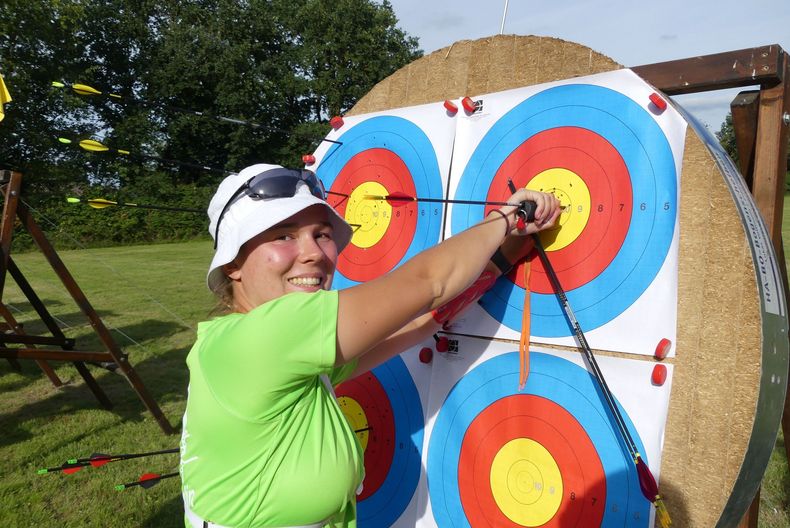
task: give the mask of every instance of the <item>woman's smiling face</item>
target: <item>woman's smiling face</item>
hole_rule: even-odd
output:
[[[322,205],[312,205],[244,243],[235,260],[225,266],[225,272],[233,281],[235,309],[241,312],[247,312],[266,302],[292,292],[312,292],[330,288],[337,261],[338,253],[326,207]]]

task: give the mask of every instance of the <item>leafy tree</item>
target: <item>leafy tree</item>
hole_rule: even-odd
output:
[[[327,131],[326,119],[349,108],[377,82],[420,55],[416,40],[399,30],[390,3],[370,0],[137,0],[31,2],[24,0],[7,0],[0,4],[0,66],[14,98],[0,127],[0,166],[21,169],[26,175],[27,197],[61,215],[63,192],[96,192],[142,202],[152,188],[171,188],[170,199],[177,202],[210,195],[193,189],[217,186],[217,174],[155,162],[137,163],[109,154],[90,154],[58,144],[56,137],[95,138],[115,148],[231,170],[264,160],[296,165]],[[50,86],[56,80],[88,84],[104,92],[122,94],[124,102],[139,98],[152,104],[121,103],[108,97],[84,97]],[[262,126],[240,126],[172,110],[175,106],[210,114],[246,119]],[[127,240],[136,229],[120,229],[120,241]],[[153,239],[162,236],[161,231],[141,235]]]
[[[737,147],[731,112],[728,112],[721,126],[719,131],[715,133],[715,134],[721,145],[728,154],[737,165],[739,160],[738,156]]]
[[[300,53],[300,66],[304,78],[308,83],[312,118],[324,120],[348,110],[355,102],[369,91],[375,83],[389,75],[402,66],[421,56],[416,39],[409,37],[396,26],[397,20],[388,1],[379,5],[366,0],[291,0],[286,2],[294,12],[287,27]]]

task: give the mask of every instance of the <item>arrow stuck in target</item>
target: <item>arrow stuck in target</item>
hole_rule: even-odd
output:
[[[415,197],[402,192],[394,192],[387,195],[364,195],[363,200],[371,200],[386,201],[394,207],[400,207],[408,204],[412,202],[441,203],[469,205],[496,205],[503,206],[507,205],[514,206],[520,206],[523,204],[503,201],[488,201],[466,200],[435,198],[419,197]],[[560,206],[560,210],[565,210],[567,206]],[[535,205],[535,202],[527,201],[526,203]]]
[[[521,204],[516,203],[493,201],[460,200],[420,197],[416,197],[400,192],[395,192],[385,196],[381,195],[365,195],[362,199],[371,200],[386,201],[394,207],[398,207],[406,205],[411,202],[444,203],[472,205],[508,205],[517,206]]]

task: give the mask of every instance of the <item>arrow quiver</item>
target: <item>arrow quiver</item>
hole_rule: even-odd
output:
[[[48,362],[53,361],[66,361],[72,363],[104,409],[112,409],[112,404],[87,367],[86,363],[100,364],[124,376],[165,433],[172,434],[174,430],[128,360],[127,355],[121,350],[61,259],[34,219],[28,207],[21,199],[22,173],[0,170],[0,188],[4,196],[0,234],[0,315],[6,322],[0,326],[0,357],[8,360],[14,365],[18,365],[18,360],[35,360],[56,387],[63,385]],[[75,351],[76,344],[74,339],[67,338],[10,255],[14,228],[16,219],[29,234],[96,333],[105,350],[101,351]],[[7,273],[10,274],[51,335],[40,336],[26,334],[5,305],[2,297]]]

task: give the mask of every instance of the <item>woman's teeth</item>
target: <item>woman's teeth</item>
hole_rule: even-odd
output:
[[[318,286],[321,281],[319,278],[307,278],[298,277],[294,278],[288,279],[290,283],[299,286]]]

